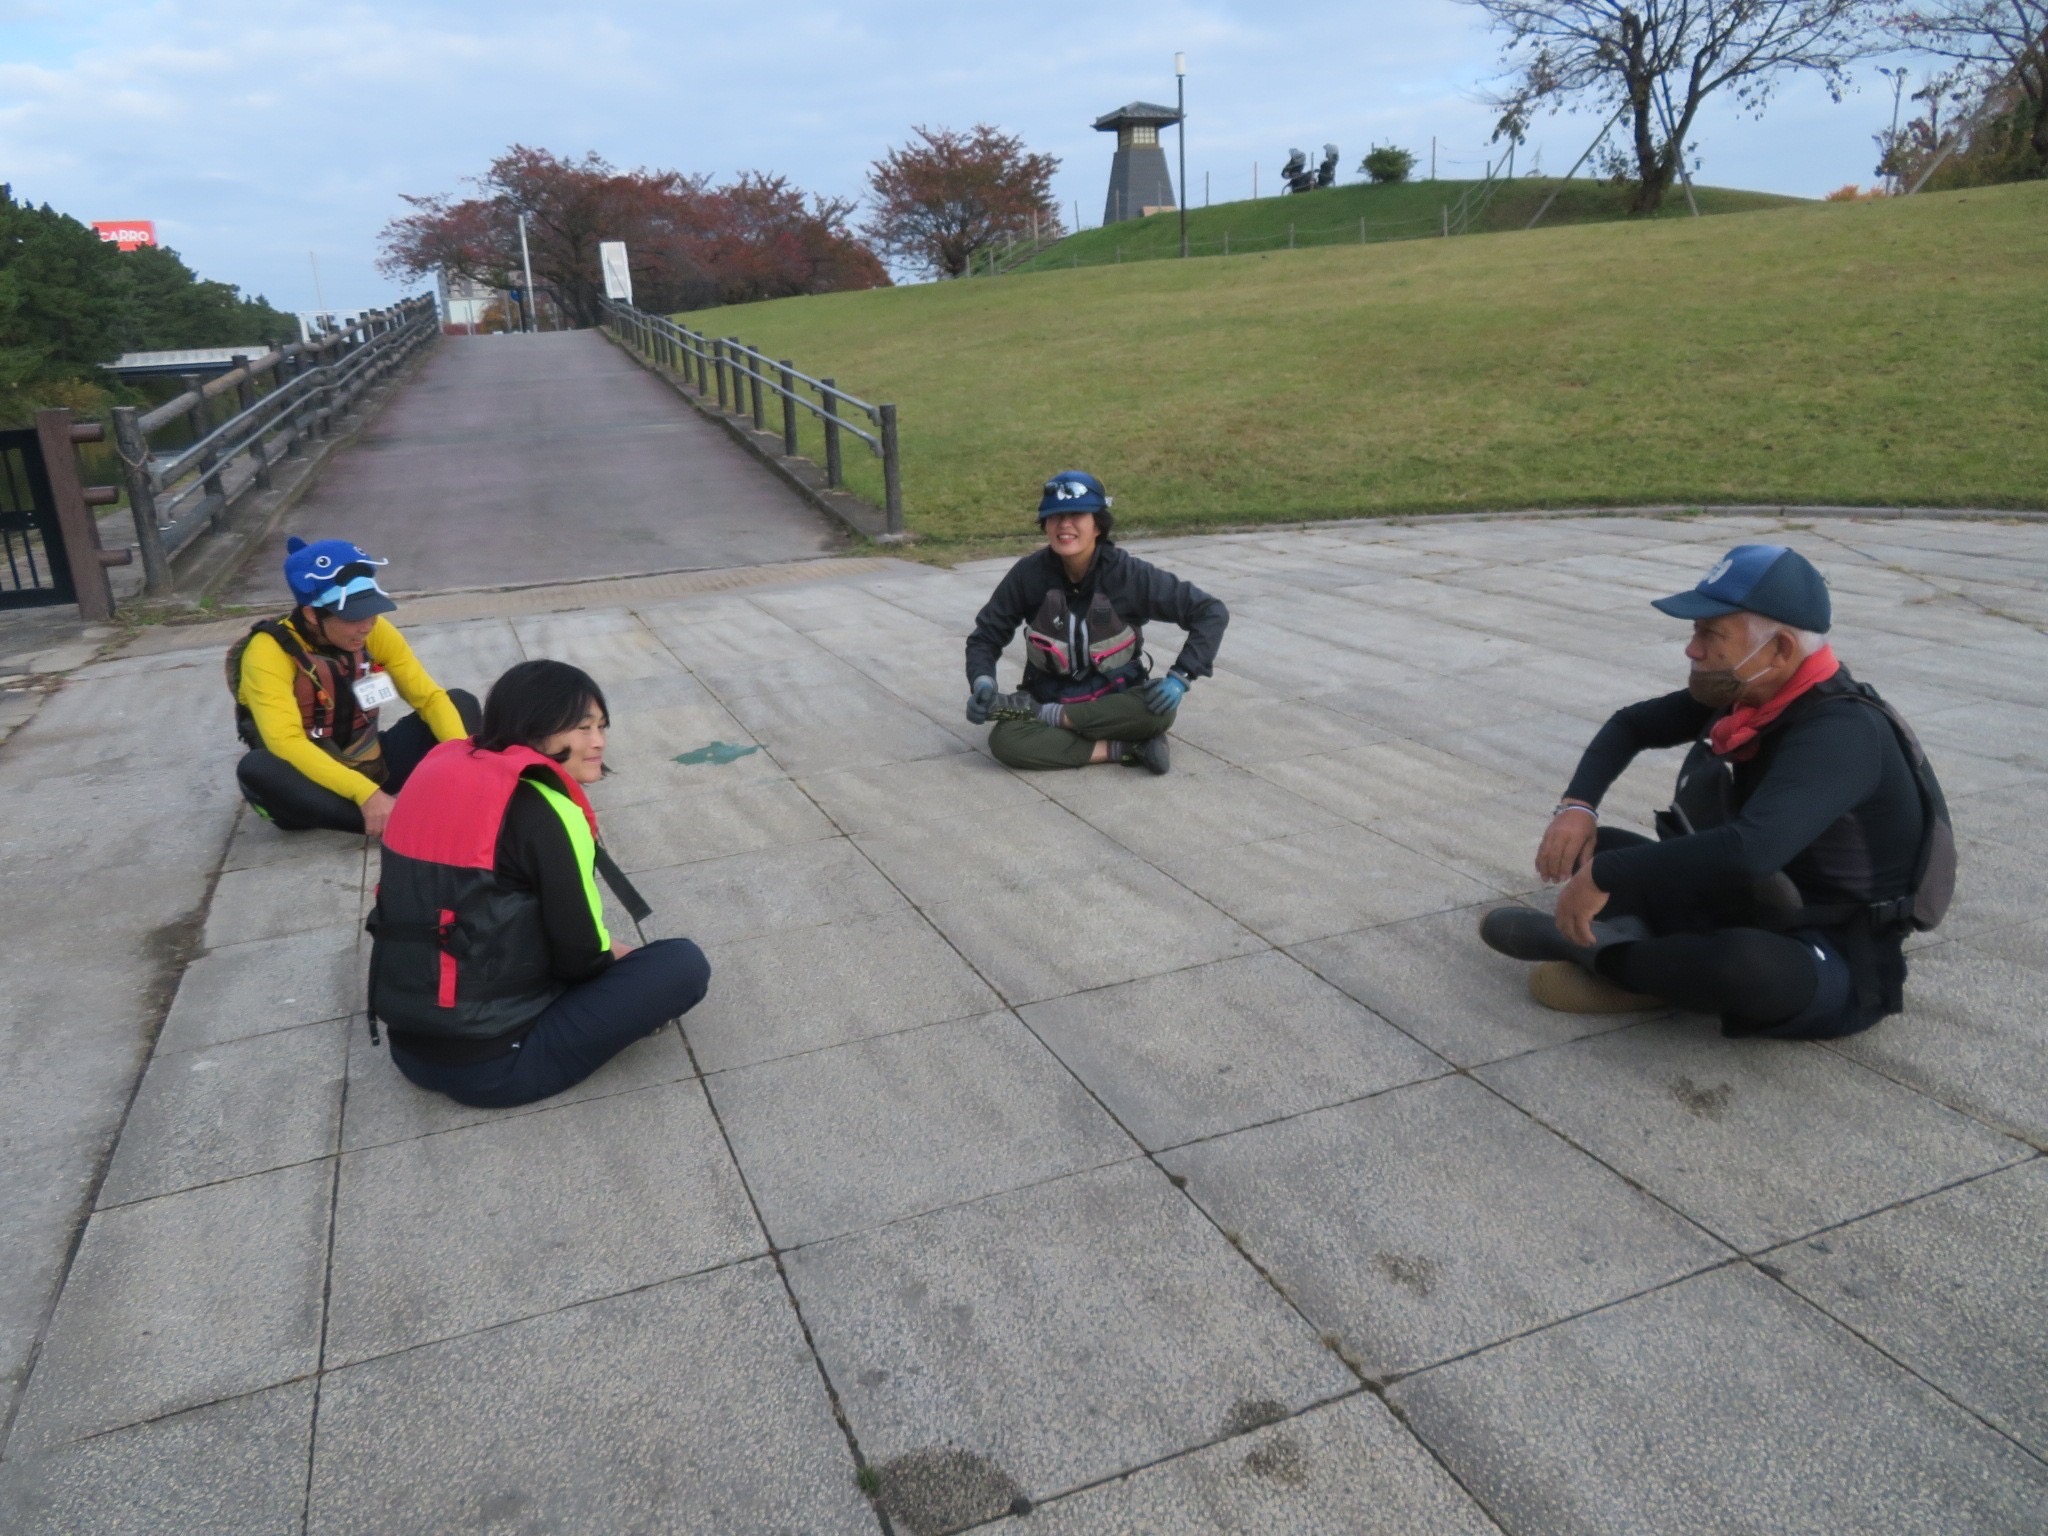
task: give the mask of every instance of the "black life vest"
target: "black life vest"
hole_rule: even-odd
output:
[[[1823,831],[1812,846],[1822,864],[1855,899],[1815,903],[1785,876],[1759,891],[1759,921],[1776,928],[1831,928],[1853,923],[1882,938],[1932,930],[1942,922],[1953,896],[1957,870],[1957,850],[1947,801],[1923,748],[1912,728],[1871,685],[1853,679],[1845,668],[1810,691],[1813,699],[1849,698],[1876,709],[1888,723],[1911,772],[1920,801],[1923,824],[1907,891],[1881,900],[1869,882],[1868,857],[1850,817],[1845,816]],[[1660,836],[1681,835],[1727,824],[1739,813],[1733,763],[1716,755],[1704,731],[1682,764],[1672,806],[1656,818]],[[1828,857],[1834,847],[1843,849],[1843,857]]]
[[[1080,702],[1132,687],[1145,679],[1141,627],[1121,617],[1105,595],[1095,593],[1083,613],[1075,613],[1062,588],[1052,588],[1026,626],[1026,686],[1036,696],[1064,703]]]
[[[289,614],[257,622],[226,653],[224,668],[227,686],[235,701],[235,728],[243,744],[254,751],[265,746],[252,712],[241,701],[242,666],[249,643],[258,635],[268,635],[295,665],[294,687],[304,732],[314,744],[347,766],[381,783],[383,776],[378,710],[364,710],[356,699],[353,683],[373,670],[366,652],[348,653],[306,643]]]
[[[464,740],[439,744],[414,769],[386,824],[375,905],[366,926],[373,939],[369,1003],[372,1033],[379,1018],[397,1030],[441,1038],[475,1041],[499,1038],[533,1021],[566,987],[553,975],[538,893],[508,885],[495,869],[498,837],[512,796],[523,778],[532,777],[563,817],[594,904],[597,900],[592,876],[597,867],[597,819],[581,787],[550,759],[524,746],[486,752]]]

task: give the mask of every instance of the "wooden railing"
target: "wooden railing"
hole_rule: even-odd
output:
[[[147,412],[119,406],[110,413],[140,547],[148,594],[165,595],[172,589],[171,560],[204,530],[225,528],[229,512],[246,497],[271,488],[271,467],[303,440],[330,435],[337,420],[362,392],[436,339],[440,331],[434,299],[422,295],[387,310],[369,311],[342,327],[254,358],[237,357],[230,371]],[[183,447],[159,447],[152,439],[190,435]]]
[[[750,416],[754,429],[767,432],[766,399],[779,398],[784,456],[797,458],[799,411],[810,413],[821,424],[825,448],[825,472],[828,489],[845,486],[841,435],[852,435],[883,463],[885,532],[899,535],[904,529],[896,405],[868,403],[838,388],[833,379],[806,376],[788,360],[776,360],[732,337],[714,338],[628,304],[604,300],[605,328],[656,366],[681,378],[708,405],[714,394],[720,411],[733,416]],[[856,424],[863,417],[872,431]]]

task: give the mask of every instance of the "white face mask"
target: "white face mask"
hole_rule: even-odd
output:
[[[1773,642],[1774,636],[1761,643],[1732,667],[1716,669],[1693,669],[1688,676],[1687,691],[1695,701],[1709,708],[1719,710],[1733,705],[1743,690],[1770,670],[1768,666],[1753,677],[1743,678],[1738,670]]]

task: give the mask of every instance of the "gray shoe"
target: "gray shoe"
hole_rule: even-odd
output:
[[[1604,947],[1651,937],[1649,926],[1639,918],[1596,919],[1591,925],[1596,940],[1592,946],[1577,946],[1564,937],[1552,916],[1517,906],[1508,906],[1487,911],[1480,920],[1479,935],[1486,946],[1512,958],[1528,961],[1568,960],[1590,971],[1594,956]]]
[[[1160,735],[1143,742],[1131,744],[1123,756],[1121,761],[1128,766],[1142,766],[1155,775],[1165,775],[1170,769],[1170,755],[1166,735]]]
[[[1577,960],[1581,948],[1567,941],[1550,915],[1519,906],[1506,906],[1485,912],[1479,922],[1479,937],[1488,947],[1508,957],[1524,961]]]

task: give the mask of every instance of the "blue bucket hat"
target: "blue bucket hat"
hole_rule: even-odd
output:
[[[297,603],[344,620],[358,620],[394,611],[397,605],[379,586],[373,571],[388,562],[374,560],[350,541],[333,538],[309,543],[295,536],[288,540],[284,571],[286,582]]]
[[[1709,619],[1740,611],[1751,612],[1801,630],[1825,634],[1831,626],[1831,599],[1826,581],[1808,559],[1788,547],[1765,544],[1747,544],[1731,549],[1692,590],[1652,601],[1654,607],[1671,616],[1687,620]]]

